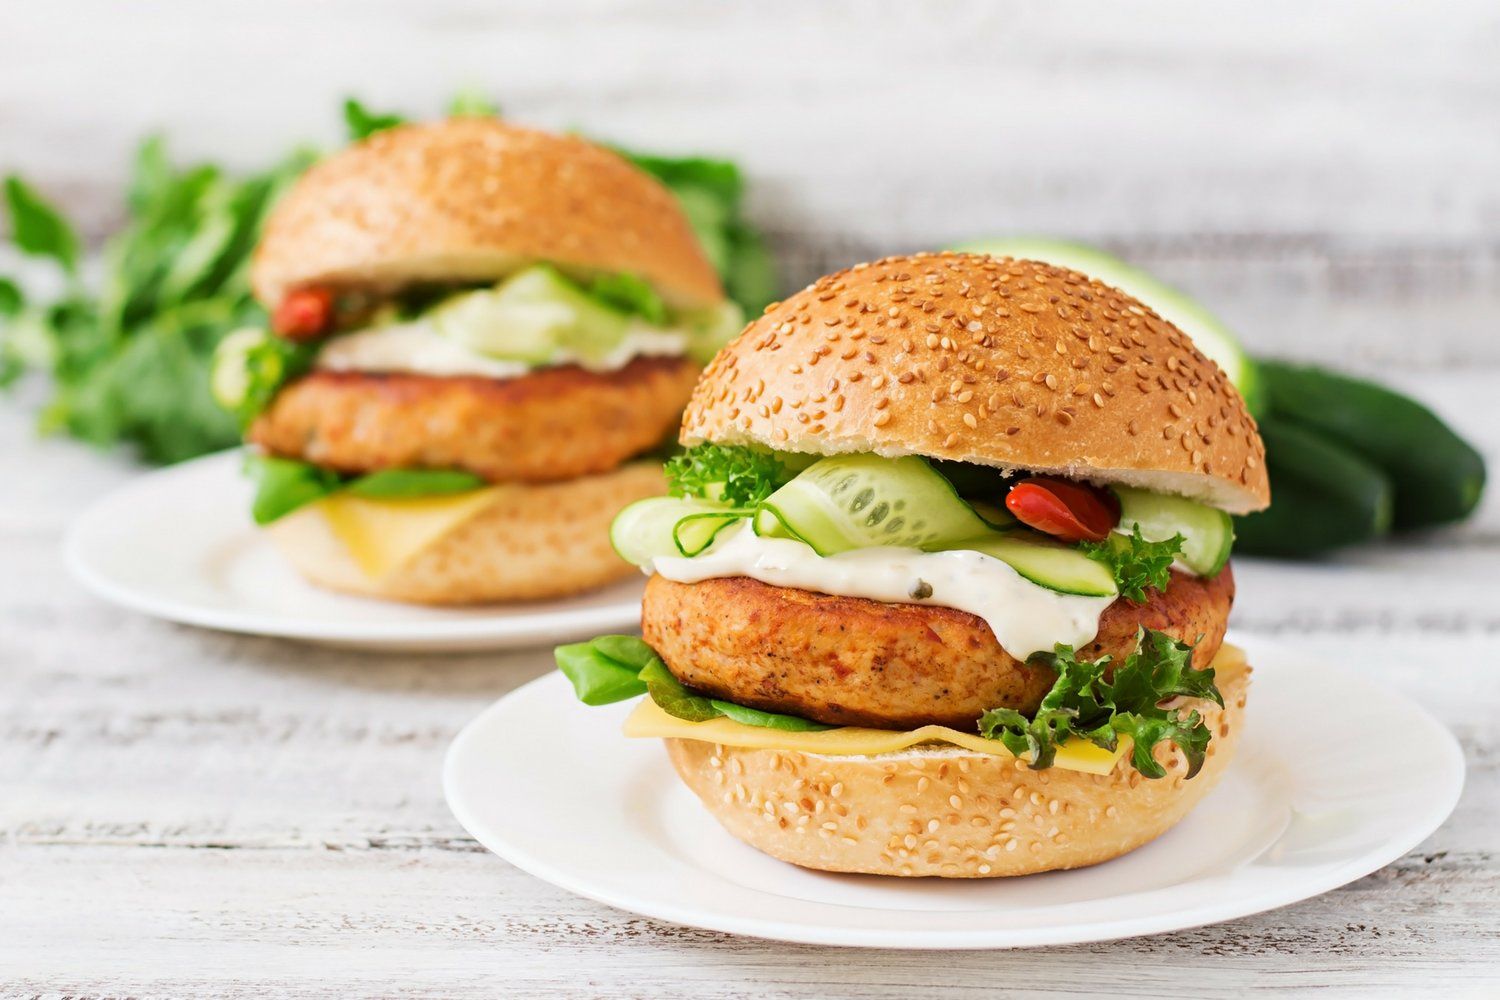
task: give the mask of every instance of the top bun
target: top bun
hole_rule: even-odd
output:
[[[1192,498],[1235,514],[1261,509],[1270,503],[1263,442],[1236,389],[1186,335],[1133,298],[1078,272],[1034,261],[943,252],[890,258],[827,276],[781,303],[771,305],[713,360],[704,373],[684,416],[682,442],[762,445],[776,450],[822,454],[869,452],[887,456],[917,455],[1131,486]]]
[[[663,185],[616,154],[581,139],[517,127],[492,118],[462,117],[435,123],[406,125],[383,131],[311,167],[273,210],[254,258],[251,278],[256,297],[273,309],[289,290],[308,284],[392,288],[418,282],[495,280],[531,262],[548,261],[571,273],[630,272],[647,280],[672,306],[687,309],[713,305],[723,297],[720,284],[673,195]]]

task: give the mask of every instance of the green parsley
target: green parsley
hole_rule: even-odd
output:
[[[671,495],[678,497],[698,497],[723,503],[734,508],[750,508],[764,500],[795,475],[775,454],[746,447],[706,443],[693,447],[669,459],[664,465]]]
[[[1182,549],[1185,539],[1181,534],[1175,534],[1172,538],[1157,542],[1144,540],[1137,525],[1129,536],[1115,532],[1100,543],[1081,542],[1080,549],[1085,555],[1109,568],[1112,572],[1121,595],[1136,603],[1145,603],[1148,590],[1165,591],[1169,584],[1171,567]]]
[[[1030,756],[1033,770],[1052,767],[1058,745],[1069,737],[1084,739],[1104,749],[1114,751],[1122,734],[1133,739],[1132,764],[1145,778],[1159,778],[1167,774],[1152,753],[1161,741],[1172,741],[1188,758],[1187,778],[1195,776],[1202,767],[1211,733],[1196,709],[1184,714],[1180,708],[1160,708],[1162,702],[1179,697],[1208,700],[1224,705],[1211,668],[1197,671],[1191,667],[1192,647],[1158,631],[1144,629],[1138,632],[1136,650],[1110,676],[1108,656],[1092,661],[1077,659],[1071,647],[1059,644],[1054,653],[1037,655],[1031,660],[1054,669],[1058,678],[1031,719],[1011,708],[988,710],[979,721],[980,734],[1000,741],[1017,756]]]

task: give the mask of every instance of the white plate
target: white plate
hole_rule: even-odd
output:
[[[275,636],[354,648],[418,651],[495,649],[541,645],[638,628],[643,578],[635,578],[583,596],[563,600],[457,609],[439,609],[344,596],[309,585],[287,564],[249,518],[252,487],[240,473],[240,451],[216,454],[144,475],[98,501],[71,526],[65,542],[65,558],[74,575],[99,595],[126,607],[175,622],[242,633]]]
[[[1098,941],[1200,926],[1287,905],[1344,885],[1397,859],[1425,839],[1452,812],[1463,783],[1464,763],[1454,738],[1421,707],[1358,674],[1256,641],[1249,654],[1255,671],[1242,747],[1218,788],[1177,828],[1131,854],[1092,868],[1012,879],[979,880],[899,879],[809,872],[764,856],[726,834],[676,777],[658,740],[626,740],[619,731],[630,704],[591,709],[578,703],[560,673],[538,679],[497,702],[459,733],[445,760],[446,799],[459,821],[482,844],[525,871],[573,892],[643,915],[707,929],[801,943],[898,948],[1004,948]]]

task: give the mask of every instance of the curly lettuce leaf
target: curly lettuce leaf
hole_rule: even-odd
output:
[[[1110,675],[1108,656],[1091,661],[1078,658],[1071,647],[1059,644],[1054,653],[1038,655],[1032,659],[1053,669],[1058,677],[1031,719],[1010,708],[988,710],[979,721],[980,735],[1001,741],[1013,754],[1030,757],[1032,769],[1044,769],[1053,765],[1057,748],[1067,738],[1082,738],[1106,750],[1115,750],[1120,735],[1130,736],[1134,742],[1132,765],[1146,778],[1161,778],[1166,772],[1152,755],[1156,745],[1167,740],[1177,745],[1188,761],[1187,778],[1195,776],[1202,767],[1211,733],[1198,712],[1159,706],[1176,698],[1204,699],[1224,705],[1211,668],[1197,671],[1191,667],[1192,646],[1159,631],[1143,629],[1138,633],[1135,651]]]
[[[1151,590],[1163,591],[1169,586],[1171,565],[1181,552],[1185,539],[1181,534],[1175,534],[1172,538],[1157,542],[1146,541],[1136,525],[1129,536],[1115,532],[1102,542],[1081,544],[1080,549],[1085,555],[1109,568],[1113,574],[1120,594],[1135,603],[1145,603]]]
[[[664,468],[671,496],[698,497],[723,503],[733,508],[749,508],[764,500],[792,478],[794,474],[776,454],[750,448],[707,443],[695,446],[669,459]]]

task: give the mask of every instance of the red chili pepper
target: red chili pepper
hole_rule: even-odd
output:
[[[1119,519],[1118,499],[1109,491],[1052,477],[1032,477],[1012,487],[1005,499],[1005,507],[1027,526],[1067,542],[1100,541],[1106,538]]]
[[[334,293],[328,288],[305,288],[289,292],[275,309],[272,319],[273,329],[282,336],[294,340],[311,339],[325,332],[331,326],[334,308]]]

